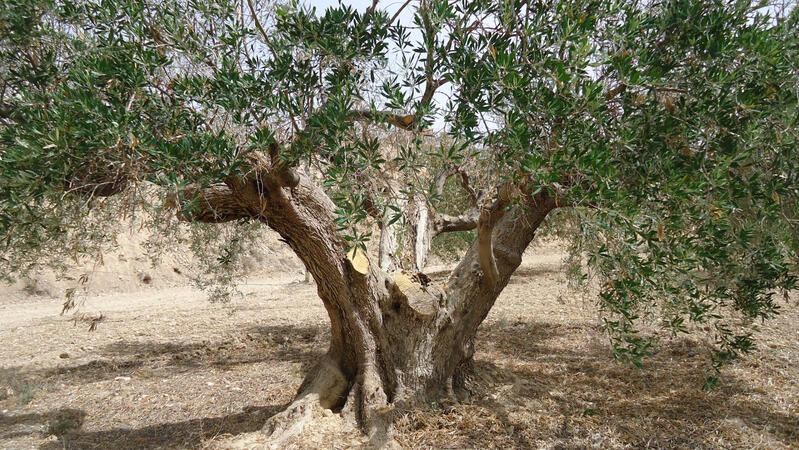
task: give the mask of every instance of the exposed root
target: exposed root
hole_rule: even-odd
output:
[[[282,448],[284,443],[291,438],[299,435],[308,424],[313,421],[315,415],[320,416],[323,409],[320,405],[317,396],[313,395],[308,395],[291,403],[287,409],[271,417],[265,425],[263,431],[268,435],[269,439],[268,444],[270,448]]]
[[[379,378],[374,370],[367,370],[359,377],[360,379],[350,391],[342,412],[343,417],[356,421],[361,430],[365,432],[369,439],[369,447],[377,449],[400,449],[401,447],[393,438],[393,427],[392,423],[396,412],[393,404],[389,404]]]
[[[316,417],[320,417],[324,410],[336,407],[346,395],[348,384],[344,375],[329,358],[325,356],[308,375],[301,386],[295,399],[285,410],[271,417],[264,426],[263,431],[269,438],[269,445],[273,448],[279,448],[289,439],[300,434],[306,426]]]
[[[469,402],[478,389],[478,376],[472,358],[467,358],[456,370],[451,380],[449,393],[452,399],[458,402]]]
[[[308,374],[300,387],[296,396],[295,401],[307,396],[316,396],[321,407],[329,409],[341,407],[346,397],[349,386],[348,380],[332,359],[326,354]]]

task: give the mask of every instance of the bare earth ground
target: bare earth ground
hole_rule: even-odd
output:
[[[255,432],[291,399],[306,369],[324,352],[328,341],[327,318],[313,286],[302,283],[302,275],[295,270],[265,278],[252,278],[242,289],[245,295],[227,304],[209,304],[201,293],[187,287],[156,287],[129,293],[95,295],[88,299],[82,311],[107,315],[94,332],[60,314],[62,299],[0,294],[0,448],[256,448],[264,444]],[[551,244],[532,249],[484,324],[477,341],[480,394],[471,404],[436,404],[400,415],[395,421],[398,442],[407,448],[676,448],[799,448],[799,311],[795,297],[779,319],[762,326],[759,351],[725,370],[718,390],[702,392],[707,363],[702,342],[688,338],[663,339],[661,350],[641,371],[613,361],[592,300],[567,289],[558,246]],[[364,441],[335,415],[327,414],[317,425],[286,445],[291,448],[358,448]]]

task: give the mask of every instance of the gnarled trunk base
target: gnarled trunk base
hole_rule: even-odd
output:
[[[428,405],[434,402],[456,402],[469,400],[473,392],[471,384],[474,374],[472,337],[466,343],[455,341],[446,320],[432,316],[425,316],[412,309],[397,287],[391,291],[397,304],[387,303],[388,307],[382,318],[382,328],[377,330],[346,322],[341,328],[342,344],[350,348],[356,347],[358,356],[353,367],[347,365],[349,360],[340,357],[346,350],[333,341],[330,350],[307,375],[291,404],[282,412],[269,419],[263,430],[269,437],[269,445],[278,448],[310,426],[315,426],[317,420],[325,418],[325,409],[338,413],[349,425],[357,428],[368,437],[370,445],[376,448],[399,448],[392,438],[392,423],[402,412],[420,405]],[[376,343],[358,349],[358,342]],[[369,336],[362,336],[352,330],[359,330]],[[461,355],[461,359],[451,358],[455,354]]]
[[[472,374],[470,362],[463,365],[469,368],[468,374],[457,371],[443,386],[437,387],[428,392],[417,392],[407,398],[390,402],[381,394],[384,390],[373,377],[369,382],[369,376],[357,376],[365,381],[357,381],[351,386],[340,377],[340,372],[330,367],[328,362],[320,362],[314,370],[308,375],[296,397],[283,411],[271,417],[266,423],[262,431],[267,439],[261,442],[272,448],[282,448],[294,438],[298,438],[305,430],[323,427],[329,417],[336,412],[340,417],[339,426],[348,427],[364,434],[371,448],[389,449],[401,448],[393,438],[393,421],[403,412],[416,406],[428,405],[435,401],[440,403],[464,401],[469,399],[472,391],[467,385]],[[342,387],[348,388],[345,404],[341,407],[330,401],[338,398],[343,394]]]

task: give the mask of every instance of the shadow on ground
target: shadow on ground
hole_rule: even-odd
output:
[[[260,407],[251,407],[241,413],[222,416],[189,420],[181,422],[161,424],[134,429],[125,429],[121,428],[91,432],[70,431],[60,436],[58,440],[44,445],[39,448],[50,450],[65,449],[99,449],[116,448],[181,449],[197,447],[205,440],[224,435],[234,435],[256,431],[262,428],[267,419],[285,407],[285,405],[271,405]]]
[[[326,349],[329,335],[318,326],[260,326],[245,330],[226,341],[177,344],[149,341],[135,341],[123,340],[102,347],[98,352],[99,358],[82,364],[32,370],[22,367],[0,368],[0,380],[13,376],[18,379],[38,380],[40,384],[52,380],[69,384],[91,383],[128,375],[137,370],[148,367],[157,367],[160,372],[178,373],[197,370],[209,366],[223,369],[243,365],[274,361],[302,363],[302,369],[307,369]]]
[[[799,445],[799,417],[775,410],[767,397],[749,381],[724,374],[720,388],[708,392],[701,390],[707,375],[706,347],[686,338],[664,343],[660,352],[642,370],[615,361],[599,333],[584,324],[560,325],[544,322],[502,322],[482,327],[477,340],[475,397],[470,404],[424,407],[408,413],[397,421],[401,442],[409,447],[435,447],[442,446],[470,448],[506,447],[525,448],[551,447],[558,448],[610,447],[709,448],[747,446],[749,441],[780,444],[790,448]],[[741,442],[728,439],[739,435]]]
[[[100,348],[96,355],[102,358],[71,366],[33,370],[23,367],[0,368],[0,387],[12,384],[30,386],[38,402],[61,402],[61,386],[85,386],[89,389],[99,389],[88,385],[134,374],[134,383],[187,373],[206,373],[212,369],[224,372],[232,369],[274,363],[299,363],[300,372],[306,372],[328,346],[329,334],[317,326],[260,326],[243,330],[222,341],[180,344],[145,341],[118,341]],[[259,405],[255,403],[233,414],[199,418],[171,423],[164,423],[138,428],[113,428],[97,431],[85,431],[81,429],[88,411],[72,409],[58,409],[46,413],[0,414],[0,440],[40,436],[58,436],[58,440],[45,443],[42,448],[52,449],[73,448],[189,448],[201,446],[205,440],[222,435],[235,435],[259,430],[268,418],[283,409],[285,404]],[[293,391],[297,386],[285,386],[286,391]]]
[[[86,415],[85,411],[69,408],[65,408],[52,411],[45,414],[32,413],[22,414],[11,416],[0,415],[0,439],[10,439],[35,433],[43,433],[47,434],[68,432],[68,430],[80,428]]]
[[[585,323],[558,324],[544,321],[501,321],[483,325],[478,336],[476,395],[472,403],[453,405],[435,404],[408,412],[396,420],[399,440],[409,447],[516,448],[634,447],[709,448],[746,446],[761,439],[766,447],[776,443],[790,448],[799,444],[799,417],[778,411],[751,381],[725,375],[720,388],[709,393],[701,390],[707,371],[706,350],[701,343],[683,338],[664,343],[660,352],[641,370],[614,361],[598,330]],[[135,369],[139,378],[166,372],[221,370],[264,363],[290,361],[299,364],[303,373],[322,354],[330,337],[318,326],[264,326],[243,330],[220,342],[176,344],[142,341],[121,341],[100,348],[101,359],[69,367],[27,371],[22,367],[0,370],[0,378],[34,379],[43,389],[63,383],[83,385],[130,374]],[[56,409],[52,413],[0,416],[0,428],[15,434],[3,438],[37,433],[58,435],[59,440],[46,443],[42,448],[197,448],[210,438],[256,431],[284,405],[250,405],[243,412],[133,428],[111,428],[98,431],[81,430],[86,410]]]

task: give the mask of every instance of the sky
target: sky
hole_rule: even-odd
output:
[[[339,0],[303,0],[302,4],[315,7],[321,11],[331,6],[338,6]],[[393,14],[401,7],[405,0],[383,0],[378,3],[379,8]],[[353,1],[341,1],[342,4],[351,6],[357,10],[363,11],[372,4],[372,0],[357,0]],[[414,5],[412,4],[406,7],[400,15],[398,19],[401,23],[410,23],[413,17]],[[416,4],[416,1],[411,2]]]

